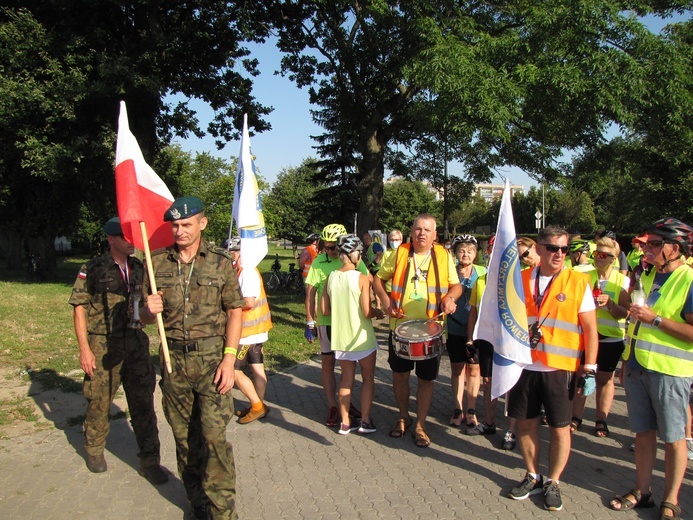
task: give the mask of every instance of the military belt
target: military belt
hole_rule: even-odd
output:
[[[187,341],[169,340],[168,344],[171,349],[181,351],[185,354],[201,351],[216,346],[221,346],[223,339],[220,335],[215,337],[210,337],[192,341]]]

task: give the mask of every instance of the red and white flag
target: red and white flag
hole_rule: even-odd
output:
[[[173,241],[170,223],[164,222],[163,216],[174,200],[170,191],[161,179],[145,161],[135,136],[130,132],[125,102],[121,100],[116,150],[115,169],[117,206],[124,237],[138,248],[144,251],[144,245],[139,222],[145,222],[149,248],[153,250],[171,245]]]

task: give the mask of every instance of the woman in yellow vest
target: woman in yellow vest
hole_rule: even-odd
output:
[[[618,258],[620,250],[619,244],[611,238],[604,237],[596,240],[596,249],[593,256],[596,269],[588,272],[597,308],[597,320],[599,339],[599,346],[597,360],[598,369],[596,375],[596,411],[595,434],[600,437],[608,436],[607,418],[614,399],[614,373],[624,349],[625,319],[628,315],[629,299],[628,295],[629,279],[614,267],[614,259]],[[581,423],[586,401],[585,395],[576,395],[573,401],[573,416],[571,420],[571,431],[579,430]]]

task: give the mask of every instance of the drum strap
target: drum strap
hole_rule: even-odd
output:
[[[442,300],[441,296],[440,283],[440,274],[438,270],[438,265],[436,255],[435,247],[432,247],[431,258],[431,262],[433,266],[436,284],[435,285],[436,290],[435,294],[436,300],[436,309],[440,309],[441,300]]]

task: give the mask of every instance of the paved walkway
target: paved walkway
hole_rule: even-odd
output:
[[[238,479],[238,510],[240,519],[395,518],[546,518],[558,516],[588,518],[657,518],[658,508],[627,513],[612,512],[604,506],[614,494],[624,492],[634,485],[633,454],[627,449],[633,438],[628,432],[623,391],[619,386],[610,421],[611,437],[602,440],[593,436],[594,401],[591,397],[582,430],[574,435],[573,449],[563,484],[564,511],[556,513],[544,512],[542,495],[519,502],[505,498],[507,492],[525,473],[520,453],[499,450],[503,431],[489,437],[468,437],[446,424],[450,415],[450,368],[447,356],[443,359],[428,426],[432,444],[428,450],[415,447],[411,436],[392,440],[387,434],[397,415],[391,390],[386,349],[378,351],[373,418],[379,429],[376,434],[340,436],[323,425],[326,408],[320,382],[319,363],[306,363],[270,377],[267,401],[272,410],[268,418],[243,426],[232,422],[227,433],[234,446]],[[3,519],[148,518],[192,518],[181,483],[175,474],[175,454],[171,432],[160,410],[160,398],[157,394],[163,465],[174,474],[168,484],[154,488],[137,474],[136,445],[127,420],[114,420],[107,447],[108,473],[93,475],[85,468],[80,426],[42,432],[25,438],[0,441],[0,515]],[[680,499],[684,512],[693,515],[693,463],[689,465]],[[654,484],[657,503],[661,500],[663,481],[663,452],[660,444]],[[542,427],[542,464],[545,471],[548,429]]]

